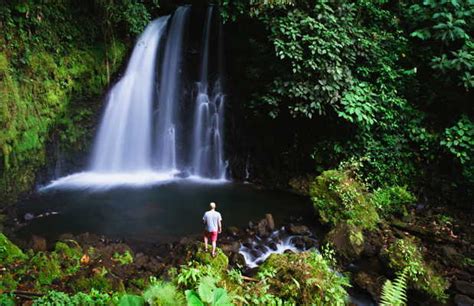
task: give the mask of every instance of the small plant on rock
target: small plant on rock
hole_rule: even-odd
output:
[[[447,281],[442,276],[435,272],[434,268],[426,262],[420,248],[414,240],[415,239],[405,238],[396,240],[393,244],[391,244],[385,252],[389,262],[389,267],[395,271],[406,271],[407,277],[410,285],[414,288],[424,292],[436,299],[443,302],[448,296],[444,293],[448,286]]]

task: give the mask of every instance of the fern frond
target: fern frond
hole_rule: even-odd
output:
[[[405,268],[396,278],[393,283],[389,280],[386,281],[382,289],[381,297],[381,301],[380,306],[405,306],[407,301],[406,291],[407,289],[407,271]]]

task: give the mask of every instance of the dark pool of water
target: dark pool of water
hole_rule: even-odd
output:
[[[314,220],[314,213],[309,199],[288,192],[263,190],[249,184],[232,183],[216,184],[209,184],[181,181],[158,186],[145,188],[128,188],[122,187],[104,191],[64,190],[54,190],[39,194],[38,196],[19,204],[19,218],[29,213],[35,216],[17,233],[21,236],[27,237],[34,234],[53,239],[64,233],[76,234],[86,232],[106,235],[106,236],[146,242],[160,242],[178,239],[185,235],[201,233],[203,229],[202,220],[203,213],[208,209],[209,202],[213,201],[217,203],[217,210],[221,212],[224,226],[246,226],[249,221],[263,218],[266,213],[273,214],[276,224],[286,222],[291,217],[302,217],[308,224]],[[58,214],[45,216],[45,212],[57,212]]]

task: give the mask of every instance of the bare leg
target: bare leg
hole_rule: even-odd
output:
[[[212,241],[212,256],[215,256],[216,254],[216,241]]]
[[[208,246],[208,240],[207,236],[204,236],[205,251],[207,252]]]

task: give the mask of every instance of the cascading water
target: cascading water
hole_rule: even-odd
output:
[[[152,22],[138,39],[125,73],[119,82],[113,87],[108,96],[107,106],[96,139],[92,159],[91,172],[124,172],[145,171],[151,169],[151,160],[152,154],[151,149],[152,113],[154,92],[155,66],[156,56],[161,36],[169,17],[162,17]]]
[[[158,124],[156,136],[157,140],[157,152],[156,157],[157,161],[156,165],[159,171],[177,171],[177,138],[178,134],[176,125],[177,121],[177,116],[178,96],[180,88],[180,66],[182,58],[182,46],[183,34],[186,22],[189,12],[190,7],[179,7],[175,13],[171,22],[166,45],[159,89],[159,107],[157,124]]]
[[[196,100],[193,134],[192,163],[193,174],[197,176],[225,179],[226,173],[226,168],[223,156],[223,131],[224,109],[224,95],[222,92],[220,71],[218,79],[214,84],[212,92],[209,94],[210,86],[208,78],[209,62],[209,44],[211,26],[213,11],[213,7],[209,6],[207,13],[205,28],[202,41],[203,45],[201,61],[200,79],[197,85],[198,89]],[[219,46],[219,57],[222,57],[222,46]],[[219,62],[219,71],[221,68]]]
[[[107,105],[94,144],[89,171],[73,174],[54,181],[43,189],[54,187],[78,188],[99,188],[121,184],[144,185],[177,179],[175,174],[191,170],[192,178],[200,180],[225,181],[226,168],[223,155],[223,135],[224,97],[221,80],[222,54],[222,30],[219,28],[218,60],[217,67],[218,76],[215,81],[209,82],[210,63],[209,58],[210,41],[213,11],[212,6],[208,8],[203,32],[201,61],[197,97],[195,101],[192,130],[186,131],[187,124],[180,122],[181,118],[187,118],[179,112],[188,111],[183,100],[184,84],[182,72],[184,48],[184,42],[191,6],[178,7],[172,17],[162,17],[150,23],[137,41],[123,77],[113,86],[107,97]],[[187,133],[193,136],[191,140],[186,137]]]

